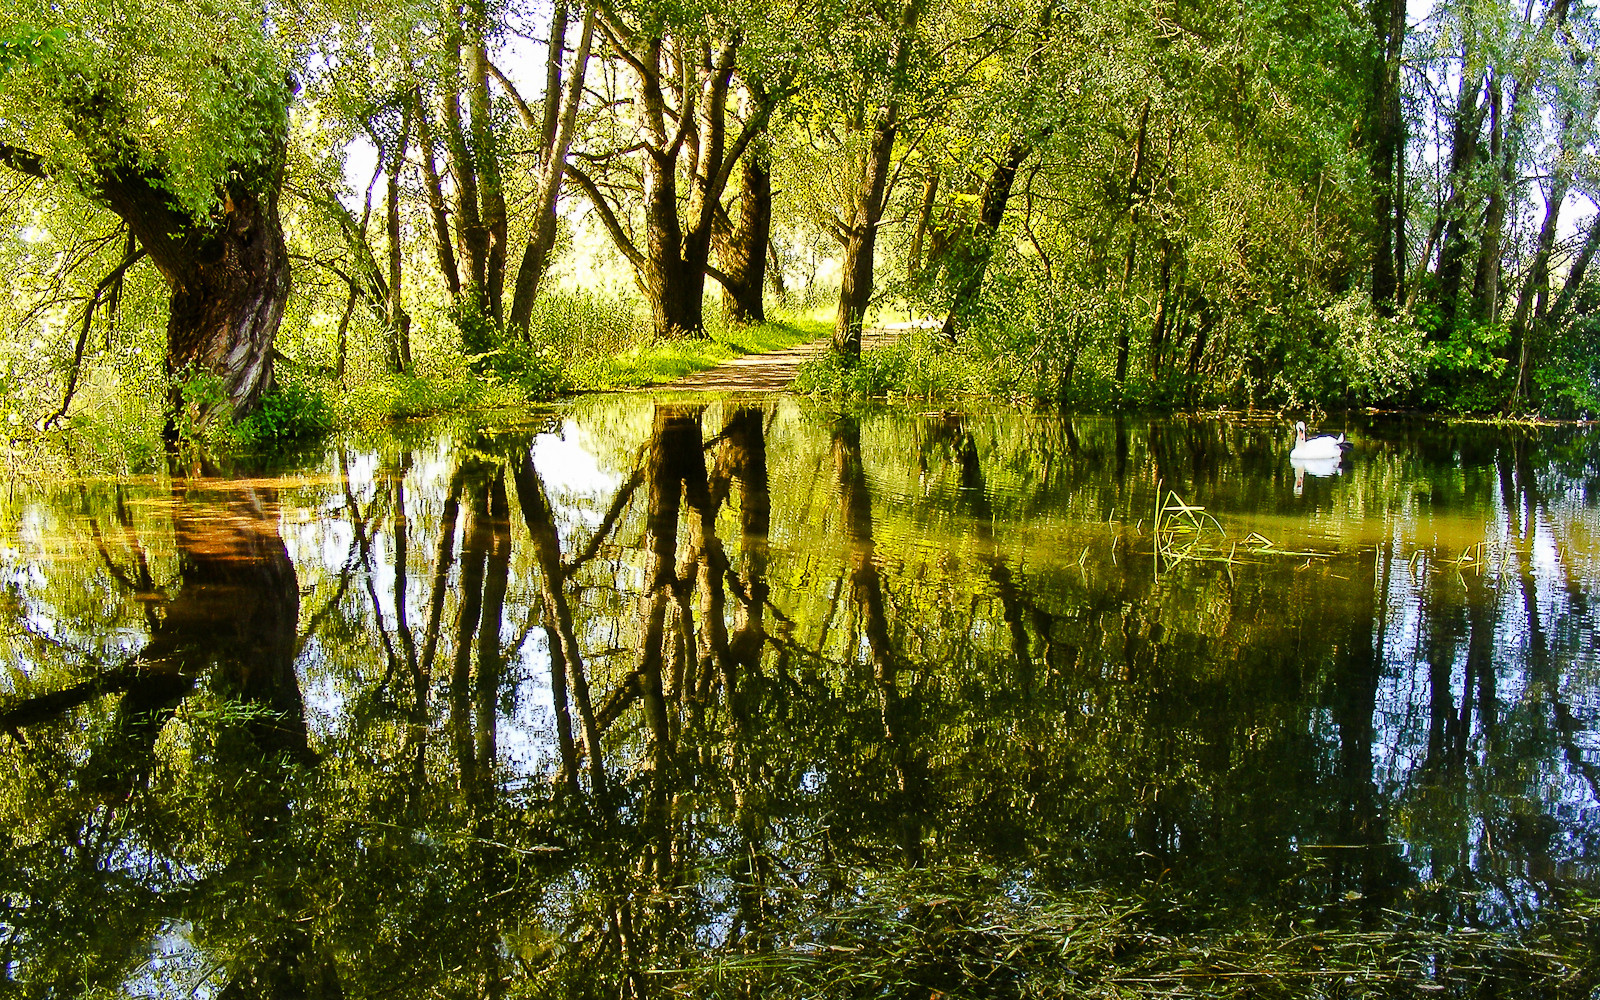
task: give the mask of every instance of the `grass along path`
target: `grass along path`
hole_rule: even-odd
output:
[[[765,394],[785,391],[792,382],[799,367],[806,360],[830,348],[831,333],[792,347],[763,353],[753,353],[729,360],[711,368],[683,376],[663,386],[648,387],[675,391],[744,394]],[[863,330],[862,346],[864,350],[880,347],[895,340],[910,325],[902,323]]]

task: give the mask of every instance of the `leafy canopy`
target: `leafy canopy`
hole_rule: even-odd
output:
[[[238,0],[157,0],[131,4],[95,0],[13,0],[0,15],[0,142],[37,154],[46,170],[91,192],[113,172],[133,172],[171,195],[177,209],[202,219],[221,201],[221,186],[235,180],[259,187],[283,134],[286,107],[292,93],[289,53],[273,28],[273,13],[265,4]]]

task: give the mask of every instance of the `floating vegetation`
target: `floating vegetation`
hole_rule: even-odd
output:
[[[1600,982],[1600,960],[1588,945],[1600,927],[1600,903],[1581,895],[1520,933],[1462,928],[1446,929],[1400,912],[1381,909],[1269,927],[1250,916],[1251,906],[1211,914],[1208,928],[1173,919],[1172,901],[1099,888],[1036,892],[994,872],[948,870],[890,870],[856,884],[825,914],[800,906],[802,922],[741,953],[735,948],[686,957],[682,967],[650,970],[683,995],[710,997],[935,997],[986,996],[1028,998],[1168,997],[1172,998],[1466,996],[1588,997]]]
[[[1162,491],[1162,484],[1158,481],[1154,525],[1154,554],[1157,570],[1186,561],[1237,564],[1244,555],[1261,557],[1284,556],[1312,559],[1327,559],[1331,553],[1282,548],[1273,540],[1258,532],[1253,532],[1241,539],[1231,538],[1222,523],[1203,506],[1188,503],[1173,490]]]

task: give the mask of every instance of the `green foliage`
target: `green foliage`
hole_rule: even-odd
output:
[[[1510,335],[1504,323],[1459,322],[1450,328],[1445,339],[1429,339],[1421,353],[1428,368],[1428,378],[1419,398],[1425,406],[1460,413],[1486,412],[1499,409],[1506,399],[1507,387],[1504,382],[1509,362],[1501,355]]]
[[[84,0],[56,4],[19,0],[0,19],[0,36],[13,54],[0,77],[0,140],[41,154],[52,173],[75,180],[87,191],[113,170],[135,171],[170,194],[179,208],[194,218],[205,218],[223,203],[222,187],[232,179],[264,184],[281,138],[288,100],[290,55],[263,28],[263,6],[244,0],[216,0],[110,5]]]
[[[1004,351],[992,350],[993,345],[979,338],[951,346],[936,330],[910,329],[886,346],[864,350],[859,361],[851,364],[830,349],[801,364],[792,388],[802,394],[851,399],[894,397],[941,400],[964,396],[1028,396],[1026,378],[1020,366]]]
[[[1320,311],[1322,322],[1326,325],[1335,378],[1343,388],[1345,399],[1359,406],[1401,402],[1426,377],[1428,356],[1425,346],[1425,332],[1411,315],[1385,317],[1378,314],[1365,294],[1355,290]]]
[[[1531,377],[1538,388],[1539,411],[1546,416],[1571,419],[1593,419],[1600,414],[1600,317],[1589,312],[1567,325],[1553,337],[1547,357],[1535,367]]]
[[[233,425],[233,436],[244,447],[257,450],[276,450],[315,441],[333,427],[333,412],[321,388],[297,379],[280,378],[275,388],[261,397],[258,410]]]
[[[37,66],[41,64],[54,46],[66,39],[66,32],[59,28],[46,30],[27,24],[17,23],[11,25],[0,38],[0,75],[19,64]]]
[[[334,411],[339,423],[357,426],[437,415],[465,409],[509,405],[523,401],[520,393],[500,380],[468,372],[446,373],[425,377],[406,373],[378,375],[352,386],[341,395]]]

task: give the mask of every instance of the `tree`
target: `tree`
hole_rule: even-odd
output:
[[[633,102],[636,119],[613,139],[614,149],[585,151],[582,158],[593,165],[613,164],[621,169],[595,176],[573,164],[568,172],[587,195],[595,213],[630,265],[651,311],[656,336],[704,335],[703,292],[722,198],[736,166],[765,127],[785,87],[781,69],[777,84],[747,80],[746,93],[755,95],[742,120],[730,106],[736,76],[752,33],[760,41],[763,35],[749,11],[705,11],[695,14],[651,7],[632,12],[608,5],[599,19],[610,51],[635,81],[630,98],[618,93],[613,98]]]
[[[170,436],[182,409],[203,426],[217,413],[247,416],[274,385],[273,347],[290,290],[290,269],[278,212],[292,84],[285,47],[262,27],[274,13],[261,3],[224,0],[204,8],[182,3],[152,3],[129,9],[86,2],[14,5],[0,24],[0,165],[80,192],[95,204],[119,217],[168,283],[165,366],[172,379]]]

